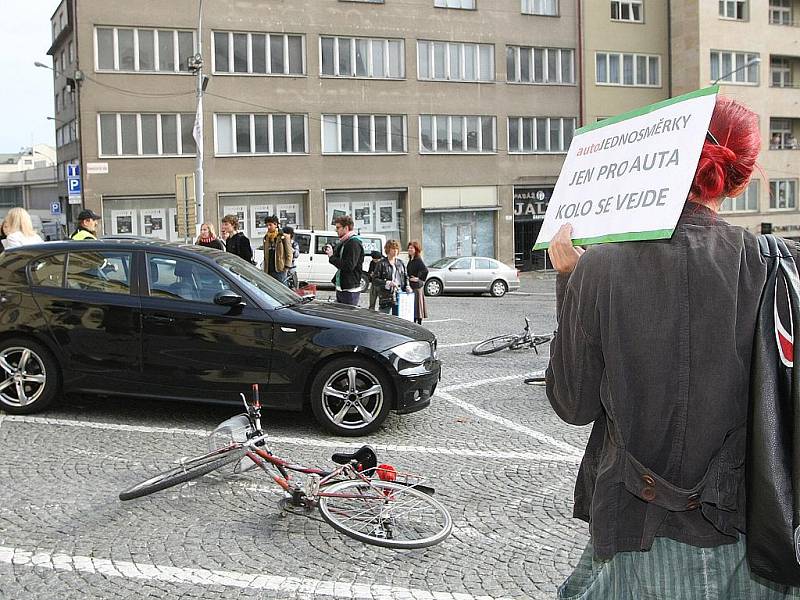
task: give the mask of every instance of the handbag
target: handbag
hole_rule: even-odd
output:
[[[414,321],[416,294],[413,292],[398,292],[398,316],[406,320]]]
[[[779,584],[800,585],[800,370],[793,369],[793,323],[800,323],[800,282],[796,265],[784,240],[771,235],[761,235],[759,239],[760,252],[768,262],[767,278],[760,300],[752,353],[746,465],[746,550],[749,567],[754,574]]]

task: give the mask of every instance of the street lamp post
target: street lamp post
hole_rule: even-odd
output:
[[[740,71],[749,67],[760,63],[762,61],[758,56],[750,61],[722,75],[713,81],[711,85],[715,85],[724,79]]]
[[[196,206],[197,216],[196,233],[199,233],[199,228],[204,219],[204,174],[203,165],[204,143],[203,120],[203,94],[206,82],[203,72],[202,41],[202,16],[203,0],[199,0],[198,17],[198,28],[197,37],[198,41],[197,52],[189,61],[189,69],[196,73],[196,93],[197,101],[196,116],[193,133],[196,144],[195,184]]]

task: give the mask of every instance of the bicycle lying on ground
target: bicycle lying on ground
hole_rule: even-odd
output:
[[[475,345],[472,349],[472,354],[480,356],[491,354],[506,349],[515,350],[525,348],[533,348],[538,353],[537,347],[548,342],[553,338],[553,334],[545,335],[532,335],[530,329],[530,320],[525,317],[525,327],[522,333],[497,336],[483,341]]]
[[[267,445],[267,437],[262,430],[258,386],[254,384],[252,404],[241,394],[247,412],[222,422],[211,434],[210,443],[212,450],[203,456],[182,460],[180,465],[144,481],[120,493],[119,498],[124,501],[145,496],[194,479],[231,464],[235,474],[260,466],[285,492],[280,506],[289,512],[308,516],[316,507],[326,522],[339,531],[362,542],[397,549],[411,549],[427,547],[443,541],[452,531],[452,519],[446,508],[432,497],[434,490],[423,484],[423,480],[409,474],[399,472],[391,465],[379,463],[374,449],[366,444],[355,452],[334,454],[331,460],[340,465],[331,471],[293,464],[273,454]],[[290,472],[306,474],[302,484],[293,478]]]

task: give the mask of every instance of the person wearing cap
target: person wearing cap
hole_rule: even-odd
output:
[[[376,267],[383,257],[382,253],[377,250],[372,250],[370,255],[371,259],[367,274],[367,278],[370,284],[369,305],[369,310],[375,311],[378,299],[378,289],[372,282],[373,277]]]
[[[78,224],[77,230],[73,233],[70,239],[79,241],[88,240],[97,240],[96,232],[98,221],[102,217],[89,209],[84,210],[80,211],[77,218]]]
[[[287,282],[288,271],[292,264],[292,249],[289,237],[280,230],[279,225],[279,218],[275,215],[271,215],[266,219],[267,231],[263,240],[264,260],[263,265],[264,271],[277,280],[284,284],[288,283]]]

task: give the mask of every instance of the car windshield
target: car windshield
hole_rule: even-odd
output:
[[[272,308],[297,304],[301,303],[302,299],[287,287],[259,269],[238,257],[233,255],[227,254],[215,258],[215,262],[233,276],[234,280],[264,301]]]
[[[429,266],[429,268],[442,268],[446,266],[457,257],[445,257],[436,261]]]

